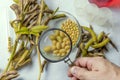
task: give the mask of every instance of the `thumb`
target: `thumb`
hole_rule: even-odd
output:
[[[70,71],[74,77],[75,77],[81,80],[86,80],[87,77],[89,72],[86,68],[83,68],[75,66],[71,68]]]

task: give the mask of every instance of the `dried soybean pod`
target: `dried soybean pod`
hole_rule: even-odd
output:
[[[11,37],[8,37],[8,51],[11,52],[12,50],[12,44]]]
[[[26,50],[23,54],[19,60],[17,64],[19,64],[24,61],[26,57],[28,54],[29,50]]]
[[[26,65],[31,62],[31,58],[28,58],[28,59],[24,61],[16,66],[16,69],[18,69],[24,66],[25,65]]]
[[[87,56],[87,52],[84,48],[84,44],[82,43],[81,42],[80,46],[82,53],[82,57],[83,57]]]
[[[44,46],[44,51],[48,53],[51,52],[51,48],[52,50],[51,46],[46,46],[45,48]]]
[[[98,42],[102,41],[103,38],[105,33],[102,31],[97,37]]]
[[[100,48],[104,46],[110,42],[110,40],[111,39],[107,38],[100,43],[99,43],[91,46],[94,48]]]
[[[91,35],[94,42],[97,42],[97,37],[94,31],[91,29],[87,27],[83,26],[83,29],[89,32]]]
[[[87,51],[88,49],[92,44],[93,42],[93,39],[91,39],[86,43],[85,48]]]

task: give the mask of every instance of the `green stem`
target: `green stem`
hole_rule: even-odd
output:
[[[18,42],[18,38],[17,40],[16,38],[13,50],[11,56],[10,56],[8,64],[4,72],[7,72],[9,68],[11,62],[15,54]]]

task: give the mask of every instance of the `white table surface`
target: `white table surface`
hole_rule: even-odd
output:
[[[0,71],[4,69],[7,63],[7,60],[9,56],[9,54],[7,50],[7,39],[8,35],[7,28],[9,26],[8,21],[8,15],[6,14],[10,4],[12,3],[12,0],[0,0],[1,5],[0,6]],[[41,80],[70,80],[67,76],[67,72],[68,68],[67,64],[63,63],[65,62],[61,62],[59,63],[51,64],[51,63],[45,68],[45,72],[43,73],[42,78]],[[112,10],[114,11],[113,13],[114,19],[112,20],[116,21],[115,25],[113,26],[102,27],[96,26],[93,25],[96,32],[98,33],[104,30],[105,32],[110,33],[110,36],[113,41],[117,46],[119,50],[120,51],[120,21],[119,23],[120,19],[119,13],[120,15],[120,10]],[[88,26],[89,24],[76,15],[74,7],[74,0],[45,0],[47,4],[48,4],[51,9],[54,9],[58,7],[59,6],[61,11],[62,10],[67,11],[74,15],[79,21],[81,25],[86,25]],[[20,77],[14,80],[37,80],[38,76],[38,70],[39,72],[37,56],[34,56],[33,59],[32,64],[31,64],[19,71],[20,73]],[[109,47],[109,52],[106,53],[107,58],[112,62],[120,66],[120,53],[115,51],[109,44],[108,49]],[[71,58],[73,59],[75,57],[73,57],[75,53],[72,53],[70,57]]]

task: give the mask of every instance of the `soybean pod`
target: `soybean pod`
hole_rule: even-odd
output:
[[[110,42],[110,40],[111,39],[107,38],[105,40],[100,43],[93,45],[91,46],[94,48],[100,48],[104,46]]]
[[[105,33],[102,31],[97,37],[98,42],[102,41],[103,38]]]
[[[90,39],[85,46],[85,49],[88,50],[88,48],[92,45],[93,41],[93,39]]]
[[[82,43],[81,42],[80,46],[82,53],[82,57],[85,57],[87,54],[87,52],[84,48],[84,44]]]
[[[83,29],[89,32],[91,35],[94,42],[97,42],[97,37],[94,31],[91,29],[87,27],[83,26]]]

